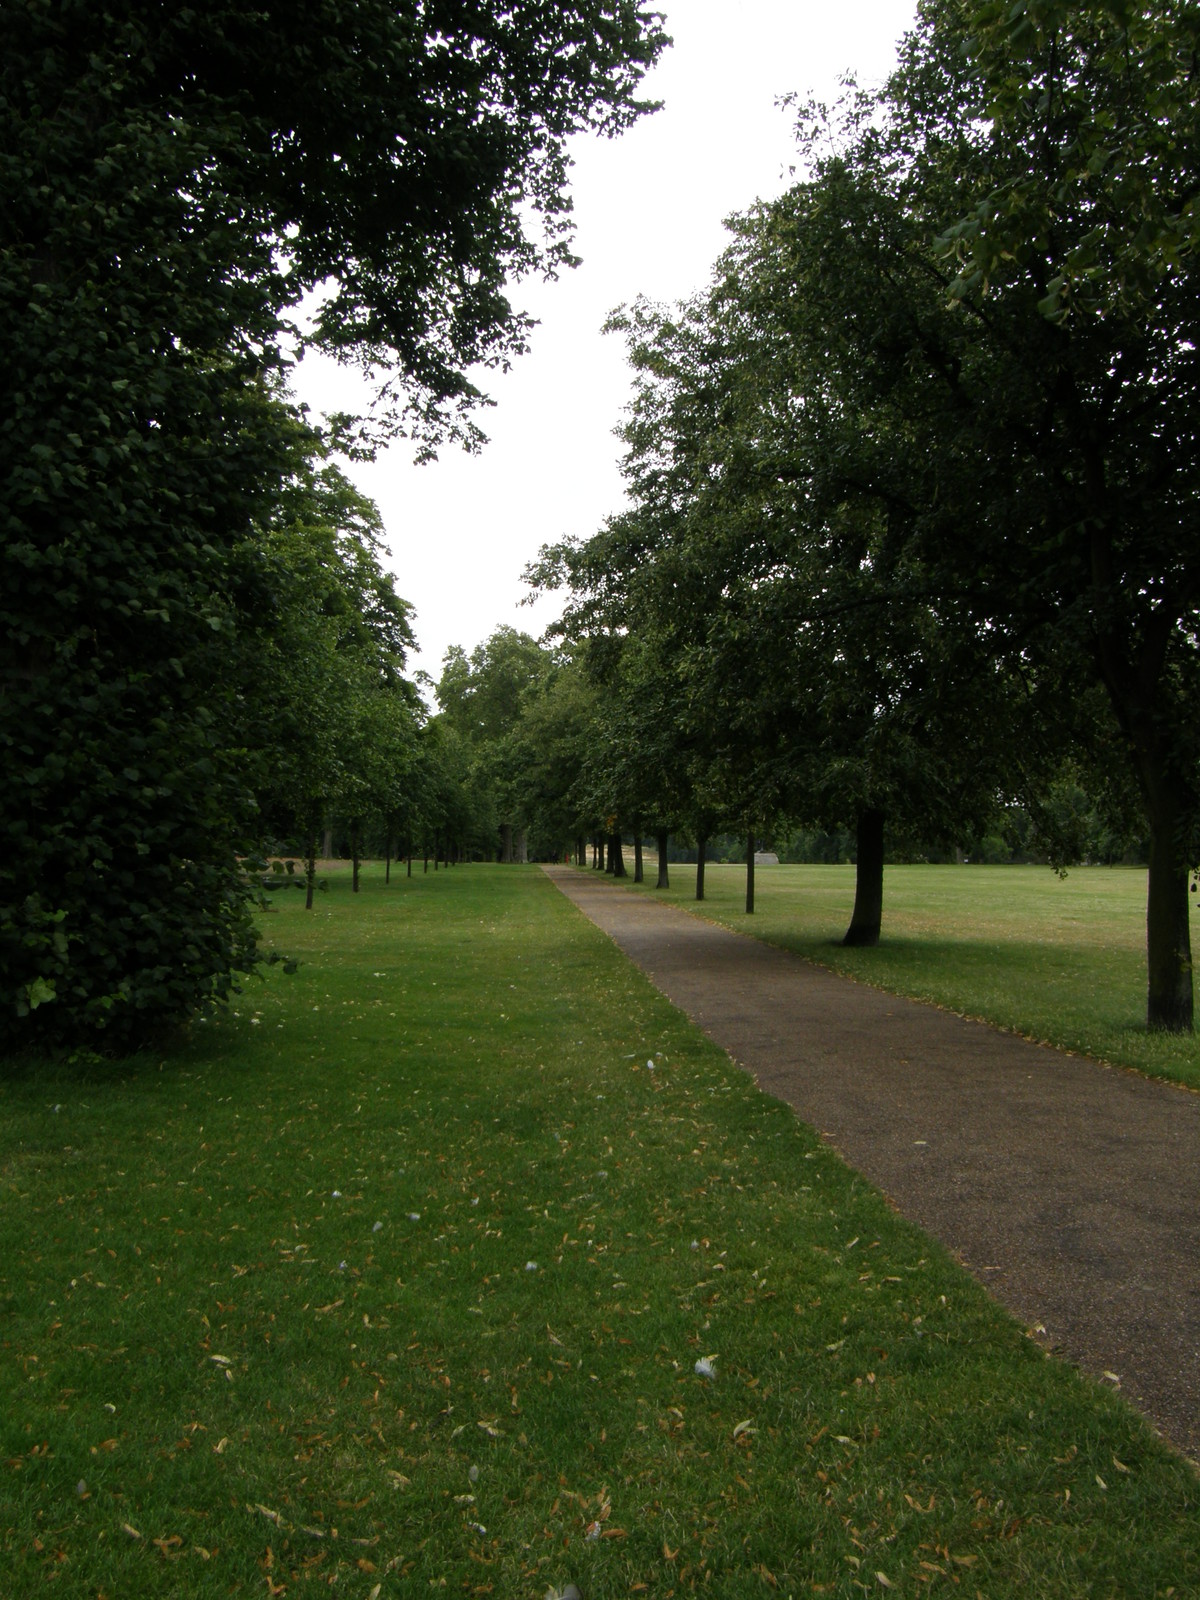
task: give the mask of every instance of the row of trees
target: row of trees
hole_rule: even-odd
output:
[[[1060,859],[1073,847],[1053,797],[1066,772],[1080,776],[1118,828],[1143,827],[1149,839],[1147,1023],[1157,1030],[1192,1028],[1188,876],[1200,853],[1200,543],[1196,539],[1200,284],[1195,197],[1200,179],[1200,15],[1181,0],[1039,0],[1013,8],[986,0],[928,0],[885,89],[797,111],[804,181],[731,222],[733,240],[705,292],[677,307],[639,303],[613,319],[626,338],[637,385],[624,430],[629,507],[590,539],[545,550],[530,579],[570,591],[564,629],[605,706],[592,763],[604,771],[608,811],[636,832],[688,815],[698,836],[739,819],[747,835],[781,817],[809,826],[853,820],[860,892],[849,938],[878,937],[885,836],[963,837],[1003,803],[1022,802]]]
[[[280,391],[297,306],[319,288],[321,312],[306,342],[385,374],[370,427],[338,421],[334,442],[359,450],[400,431],[426,452],[447,438],[477,443],[475,376],[522,351],[527,326],[505,298],[506,280],[571,264],[567,138],[584,127],[613,135],[642,113],[637,84],[666,42],[658,18],[633,0],[422,0],[264,0],[258,5],[9,0],[0,55],[0,540],[0,1051],[40,1043],[130,1046],[230,988],[259,958],[240,857],[262,843],[267,822],[330,797],[358,817],[369,793],[387,807],[418,743],[411,696],[400,681],[408,618],[378,570],[371,520]]]

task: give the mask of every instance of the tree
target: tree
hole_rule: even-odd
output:
[[[1065,4],[1052,0],[1010,12],[989,4],[931,7],[889,92],[893,150],[903,153],[926,273],[939,275],[952,311],[925,326],[924,350],[915,358],[922,391],[939,412],[938,459],[975,462],[976,471],[956,470],[954,495],[925,509],[918,532],[927,559],[989,625],[1035,657],[1071,656],[1082,679],[1103,685],[1141,792],[1149,831],[1147,1023],[1153,1030],[1191,1030],[1193,1003],[1187,877],[1200,855],[1200,749],[1194,712],[1200,685],[1200,550],[1192,533],[1200,485],[1196,441],[1200,415],[1200,277],[1194,199],[1200,167],[1200,119],[1194,83],[1199,24],[1194,7],[1172,1]],[[973,528],[969,556],[956,532],[965,522]]]
[[[255,539],[292,467],[290,432],[263,417],[262,377],[281,367],[290,311],[319,286],[324,298],[309,342],[386,371],[381,427],[406,431],[424,451],[446,436],[476,442],[474,370],[504,364],[522,347],[526,325],[504,296],[505,279],[570,263],[567,137],[584,126],[614,134],[641,113],[636,84],[666,42],[656,19],[628,0],[461,5],[315,0],[247,7],[15,2],[5,7],[0,77],[0,322],[5,374],[2,408],[5,583],[0,601],[0,811],[0,1043],[88,1041],[122,1049],[229,988],[258,955],[236,855],[254,843],[253,803],[229,729],[237,720],[227,662],[238,627],[261,601]]]

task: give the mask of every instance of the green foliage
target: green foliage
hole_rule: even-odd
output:
[[[566,625],[579,633],[653,637],[702,752],[687,772],[699,804],[713,812],[828,826],[883,812],[907,834],[983,837],[997,802],[1023,801],[1055,860],[1077,855],[1081,837],[1068,810],[1040,802],[1068,759],[1127,777],[1095,786],[1123,813],[1136,786],[1149,843],[1147,1019],[1153,1028],[1190,1029],[1193,997],[1185,878],[1200,855],[1200,548],[1195,539],[1200,341],[1195,198],[1200,162],[1196,7],[1172,0],[1150,4],[929,0],[904,44],[897,73],[873,95],[849,89],[833,112],[810,104],[798,116],[802,178],[786,195],[733,220],[734,239],[707,293],[673,309],[639,303],[613,320],[626,334],[637,387],[624,434],[633,507],[582,547],[546,551],[534,579],[576,589]]]
[[[297,761],[243,760],[245,634],[273,603],[261,546],[298,471],[296,427],[271,397],[289,310],[320,285],[323,299],[312,343],[391,372],[378,416],[428,451],[442,437],[479,438],[468,411],[480,397],[467,369],[502,364],[523,345],[525,326],[502,293],[505,277],[569,262],[566,136],[584,126],[615,133],[639,114],[636,83],[666,42],[657,21],[626,0],[419,8],[368,0],[240,7],[17,0],[5,6],[0,78],[0,343],[4,583],[0,592],[0,1045],[93,1041],[118,1050],[229,990],[258,954],[237,857],[255,842],[254,788],[297,789]],[[313,716],[345,741],[337,759],[345,783],[359,783],[362,754],[378,744],[376,683],[342,683],[350,704],[317,705]],[[371,613],[382,592],[359,590],[368,629],[406,624]],[[345,486],[309,476],[306,493],[344,498]]]

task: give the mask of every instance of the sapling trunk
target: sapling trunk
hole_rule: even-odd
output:
[[[641,884],[644,880],[642,844],[642,838],[639,829],[634,835],[634,883]]]
[[[747,836],[746,861],[746,896],[745,909],[747,915],[753,914],[755,907],[755,839],[752,829]]]
[[[702,902],[705,898],[705,871],[707,838],[702,833],[697,840],[697,865],[695,899]]]

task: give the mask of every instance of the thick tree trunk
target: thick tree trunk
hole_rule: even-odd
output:
[[[629,877],[625,864],[622,839],[620,833],[615,833],[612,837],[612,848],[613,870],[614,877],[620,879]]]
[[[513,832],[511,824],[504,822],[501,826],[501,849],[500,860],[502,864],[511,864],[513,860]]]
[[[753,914],[755,907],[755,837],[753,829],[748,832],[746,854],[746,898],[745,909],[747,915]]]
[[[697,843],[697,864],[695,898],[699,902],[705,899],[705,872],[707,839],[705,835],[699,835]]]
[[[669,836],[668,831],[659,829],[656,836],[658,863],[658,869],[656,887],[660,889],[669,889],[668,846]]]
[[[1150,831],[1147,912],[1147,1028],[1156,1032],[1185,1033],[1193,1031],[1193,977],[1190,939],[1189,872],[1179,844],[1186,797],[1181,784],[1164,767],[1164,762],[1143,754],[1141,765]]]
[[[856,897],[850,925],[842,942],[846,947],[873,947],[879,943],[882,915],[884,856],[884,813],[879,809],[867,808],[859,813],[856,832]]]
[[[644,880],[642,844],[640,829],[635,832],[634,841],[634,875],[633,880],[635,884],[641,884]]]

